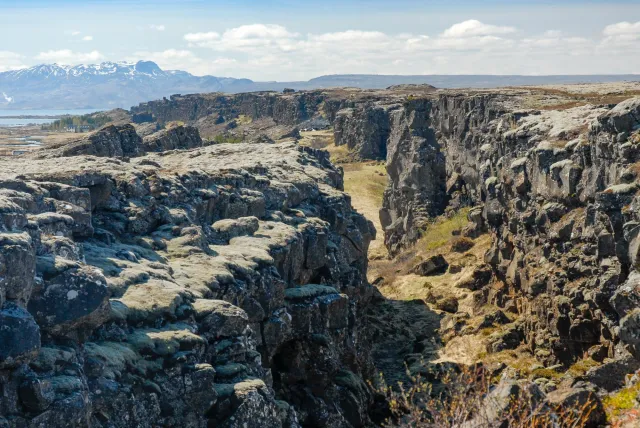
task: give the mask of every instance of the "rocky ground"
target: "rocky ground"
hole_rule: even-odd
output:
[[[3,222],[0,244],[0,302],[4,319],[0,355],[0,411],[9,426],[160,426],[369,426],[383,422],[390,404],[374,389],[378,372],[391,384],[411,384],[418,374],[431,385],[433,394],[446,390],[446,377],[480,364],[494,385],[479,397],[482,411],[469,417],[464,426],[499,426],[514,399],[559,416],[580,409],[578,426],[632,426],[637,415],[640,365],[638,263],[638,178],[640,159],[640,84],[622,84],[456,91],[409,85],[377,91],[343,89],[282,94],[273,93],[188,95],[142,104],[116,123],[75,141],[53,144],[31,156],[0,160],[0,206]]]
[[[135,137],[126,126],[99,132],[84,143],[38,152],[41,159],[0,160],[0,205],[2,212],[0,297],[2,305],[0,368],[3,388],[0,403],[1,424],[12,426],[259,426],[305,425],[342,426],[367,424],[369,395],[361,376],[369,370],[367,344],[360,341],[358,311],[370,299],[371,291],[365,280],[367,247],[376,232],[368,221],[353,211],[342,189],[342,174],[330,164],[325,153],[291,144],[219,145],[187,151],[170,151],[123,160]]]

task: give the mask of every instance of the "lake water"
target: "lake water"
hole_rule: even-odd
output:
[[[15,118],[15,116],[54,116],[59,117],[65,115],[82,115],[101,111],[101,109],[75,109],[73,110],[0,110],[0,127],[13,127],[34,124],[38,125],[51,123],[57,119],[54,118]]]

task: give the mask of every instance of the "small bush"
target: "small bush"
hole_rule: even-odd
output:
[[[395,387],[387,386],[381,374],[377,392],[386,397],[391,417],[385,421],[384,426],[391,427],[428,427],[449,428],[467,426],[479,428],[492,428],[496,426],[507,426],[511,428],[531,428],[584,427],[596,407],[595,403],[590,400],[580,408],[563,408],[546,404],[526,388],[522,388],[519,393],[504,404],[494,400],[490,394],[494,380],[489,372],[481,366],[461,366],[459,370],[451,369],[441,374],[440,378],[430,382],[418,375],[413,375],[406,371],[411,380],[410,386],[400,383]],[[428,378],[434,378],[432,372]]]

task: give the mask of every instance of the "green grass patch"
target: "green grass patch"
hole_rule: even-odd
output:
[[[531,375],[532,379],[544,378],[549,379],[558,379],[562,377],[562,373],[560,373],[552,369],[546,368],[537,368],[532,371]]]
[[[239,136],[229,135],[220,134],[215,136],[213,140],[217,144],[235,144],[243,142],[243,138]]]
[[[471,208],[463,208],[451,217],[441,216],[437,218],[424,230],[418,243],[418,247],[428,251],[436,250],[446,245],[451,239],[453,237],[452,232],[463,228],[468,222],[467,215]]]
[[[603,399],[603,404],[605,408],[609,421],[611,421],[619,416],[626,411],[629,411],[637,406],[637,402],[636,398],[640,392],[640,384],[636,384],[628,388],[623,389],[616,393],[608,396]]]
[[[592,368],[600,366],[600,364],[592,359],[588,358],[584,359],[578,361],[568,368],[568,372],[575,377],[581,376],[585,375],[588,370]]]
[[[252,123],[253,119],[251,116],[240,114],[237,119],[235,119],[237,124],[240,125],[247,125],[251,123]]]

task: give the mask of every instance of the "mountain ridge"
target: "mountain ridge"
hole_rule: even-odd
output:
[[[183,70],[163,70],[153,61],[115,62],[108,61],[98,64],[80,65],[40,64],[27,68],[0,73],[0,110],[7,109],[24,110],[39,109],[128,108],[142,102],[177,94],[215,92],[235,93],[261,91],[281,91],[286,88],[298,90],[321,89],[336,87],[354,87],[364,89],[382,89],[393,85],[412,84],[428,84],[441,88],[492,88],[506,86],[633,81],[640,81],[640,75],[561,75],[539,76],[507,75],[388,75],[366,74],[340,74],[319,76],[306,81],[280,82],[274,81],[262,82],[244,78],[223,77],[207,75],[197,76]]]

